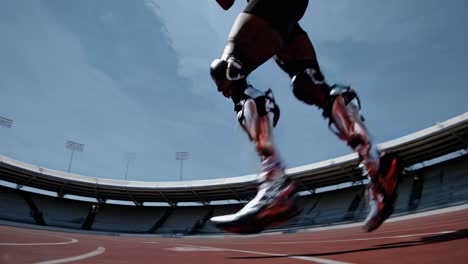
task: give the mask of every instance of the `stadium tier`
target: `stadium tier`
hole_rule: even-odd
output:
[[[18,185],[18,189],[0,187],[0,219],[11,221],[78,229],[88,229],[100,231],[139,233],[208,233],[219,232],[207,220],[212,216],[235,212],[253,195],[256,187],[255,175],[220,179],[177,182],[143,182],[114,180],[70,174],[16,161],[0,155],[0,180]],[[398,156],[405,170],[399,188],[400,195],[395,210],[396,214],[460,203],[468,201],[468,156],[466,152],[468,145],[468,112],[434,126],[400,138],[380,144],[380,149]],[[302,195],[299,199],[299,203],[303,209],[299,216],[279,228],[292,228],[361,220],[366,212],[364,179],[357,167],[357,155],[352,154],[341,157],[287,170],[288,175],[299,183]],[[38,189],[57,193],[57,197],[48,196],[21,190],[22,185]],[[430,166],[425,166],[423,162],[459,151],[457,155]],[[94,198],[97,202],[87,202],[64,198],[64,195],[78,195],[83,197]],[[108,200],[132,201],[136,206],[105,203]],[[152,206],[145,206],[145,202],[163,202],[168,205]],[[238,200],[235,204],[223,203],[228,200]],[[191,206],[180,206],[185,202],[191,202]],[[338,184],[349,184],[345,187],[337,188]],[[413,166],[421,164],[420,168],[414,170]]]
[[[157,221],[159,219],[164,215],[166,207],[150,207],[109,204],[100,204],[93,224],[91,229],[95,230],[132,233],[144,233],[149,231]]]
[[[34,219],[30,213],[30,209],[26,201],[22,196],[20,192],[19,192],[14,189],[7,188],[2,186],[0,189],[1,196],[0,201],[0,219],[25,222],[28,223],[34,223]]]

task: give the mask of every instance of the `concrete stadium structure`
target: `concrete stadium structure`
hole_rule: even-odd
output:
[[[19,188],[0,187],[0,219],[11,221],[78,229],[87,229],[110,232],[151,233],[203,233],[220,232],[207,222],[209,217],[237,211],[254,193],[256,186],[255,175],[211,180],[176,182],[145,182],[112,180],[66,173],[16,161],[0,155],[0,180],[15,184]],[[468,112],[434,126],[400,138],[380,144],[378,149],[397,155],[405,170],[399,189],[400,195],[396,208],[396,213],[401,213],[468,201],[468,155],[464,152],[454,158],[417,169],[412,169],[413,165],[459,151],[468,149]],[[302,193],[307,194],[300,197],[299,202],[303,208],[301,215],[282,226],[283,228],[319,225],[348,221],[356,221],[362,219],[366,211],[364,178],[357,166],[358,162],[357,155],[351,154],[342,157],[286,170],[287,174],[299,183]],[[56,193],[57,197],[22,191],[21,186],[26,186]],[[316,189],[349,183],[347,188],[317,193]],[[96,199],[95,203],[64,198],[67,195],[75,195]],[[132,201],[136,206],[105,203],[108,200]],[[145,206],[145,202],[159,202],[165,205],[153,206]],[[222,203],[228,200],[238,200],[236,204]],[[186,202],[191,202],[191,206],[180,206]]]

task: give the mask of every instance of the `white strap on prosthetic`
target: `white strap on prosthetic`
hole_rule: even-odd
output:
[[[347,142],[349,146],[357,152],[361,160],[361,168],[371,177],[372,177],[378,174],[379,162],[379,152],[373,145],[366,127],[364,124],[360,111],[360,106],[357,95],[350,101],[346,103],[345,93],[351,92],[355,93],[349,88],[344,88],[340,87],[332,90],[330,94],[335,98],[331,107],[331,121],[334,126],[335,130],[330,126],[330,129],[341,139]]]
[[[268,179],[277,175],[284,175],[284,169],[272,139],[272,128],[270,118],[271,118],[270,113],[274,106],[273,98],[271,92],[264,93],[250,86],[246,89],[245,94],[249,97],[240,102],[242,105],[242,109],[238,112],[237,116],[241,126],[255,145],[256,150],[259,154],[262,161],[262,174],[260,174],[260,180]],[[264,115],[260,115],[258,109],[260,107],[265,107],[266,112]],[[265,104],[263,105],[256,105],[258,104]]]

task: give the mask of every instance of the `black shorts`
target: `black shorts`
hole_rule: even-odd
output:
[[[307,8],[308,0],[249,0],[248,3],[243,12],[261,17],[271,24],[274,29],[280,33],[284,40],[287,40],[295,36],[304,32],[304,30],[299,26],[298,22],[303,16]]]

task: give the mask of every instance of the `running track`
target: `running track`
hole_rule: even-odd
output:
[[[160,263],[168,264],[187,263],[193,264],[250,263],[258,264],[317,263],[335,264],[346,263],[468,263],[468,206],[462,206],[457,209],[409,219],[392,219],[375,232],[365,233],[356,225],[325,230],[314,229],[293,234],[269,234],[258,236],[194,237],[184,238],[166,238],[147,236],[117,236],[95,235],[47,231],[6,226],[0,226],[0,263],[39,263],[44,264],[67,263]]]

